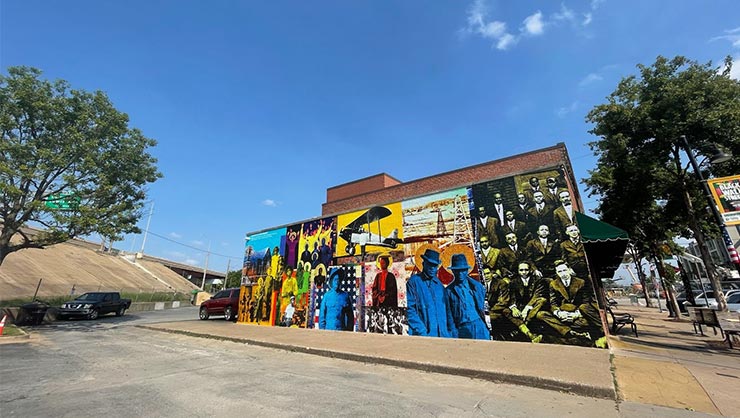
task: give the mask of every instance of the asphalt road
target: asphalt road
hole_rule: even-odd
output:
[[[127,314],[121,318],[107,316],[95,321],[75,320],[34,328],[32,338],[24,343],[0,343],[0,417],[97,417],[113,415],[131,417],[279,416],[492,416],[509,417],[598,416],[603,417],[625,415],[625,411],[618,411],[614,401],[587,398],[545,390],[494,383],[472,379],[300,354],[236,343],[164,333],[139,328],[132,325],[192,319],[198,315],[195,308],[188,307],[175,310]]]

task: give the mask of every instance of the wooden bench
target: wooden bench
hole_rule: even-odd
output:
[[[729,348],[733,348],[732,343],[732,339],[731,335],[740,335],[740,315],[736,312],[716,312],[716,316],[718,320],[719,325],[724,334],[726,341],[728,342]]]
[[[634,317],[628,313],[614,313],[608,305],[606,309],[612,318],[612,322],[611,333],[615,336],[624,326],[629,325],[632,331],[635,335],[635,337],[638,337],[637,326],[634,321]]]

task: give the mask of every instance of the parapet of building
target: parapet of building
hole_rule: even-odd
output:
[[[509,157],[422,178],[404,183],[384,173],[346,183],[327,189],[327,200],[322,206],[322,216],[337,214],[395,201],[399,201],[415,196],[419,196],[470,185],[496,179],[553,167],[563,167],[571,185],[576,185],[565,144],[561,142],[553,146]],[[570,190],[577,210],[582,211],[581,202],[576,186]]]

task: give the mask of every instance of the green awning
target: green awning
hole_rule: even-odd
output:
[[[627,232],[619,228],[591,217],[580,212],[576,212],[576,220],[579,227],[582,239],[585,242],[598,242],[621,241],[629,241],[629,236]]]
[[[623,258],[627,246],[629,242],[629,236],[627,232],[614,226],[591,217],[582,213],[576,212],[576,219],[581,235],[591,274],[596,286],[601,287],[601,279],[613,277]]]

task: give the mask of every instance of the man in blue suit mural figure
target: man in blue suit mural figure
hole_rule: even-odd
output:
[[[450,326],[451,337],[457,338],[490,340],[491,335],[485,321],[485,287],[479,282],[469,277],[468,273],[470,269],[464,254],[453,254],[449,268],[453,272],[454,280],[445,290],[445,302],[452,319]]]
[[[437,276],[437,271],[440,264],[440,257],[439,252],[428,248],[422,256],[422,271],[411,276],[407,283],[407,312],[410,335],[415,335],[451,338],[449,326],[452,320],[445,306],[444,295],[444,287]]]
[[[342,292],[338,289],[345,274],[343,268],[338,268],[331,273],[329,279],[330,290],[325,293],[322,298],[320,308],[319,329],[344,331],[347,330],[352,330],[354,325],[352,307],[349,293]]]

